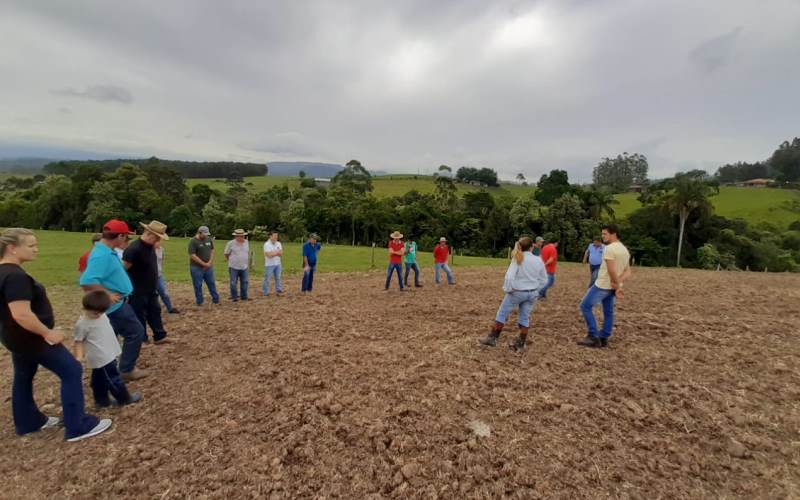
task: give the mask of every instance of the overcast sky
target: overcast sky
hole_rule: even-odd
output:
[[[646,154],[653,177],[691,168],[714,169],[725,162],[763,160],[784,140],[800,134],[800,2],[796,0],[627,1],[623,0],[497,1],[474,0],[360,1],[109,1],[5,0],[0,5],[0,154],[19,150],[29,154],[68,151],[188,159],[259,161],[309,160],[343,163],[354,157],[370,169],[400,172],[432,172],[440,164],[492,167],[507,179],[519,172],[534,180],[554,167],[566,169],[574,181],[589,180],[598,159],[626,151]]]

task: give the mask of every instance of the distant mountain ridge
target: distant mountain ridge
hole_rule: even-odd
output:
[[[341,165],[329,163],[305,162],[267,162],[268,176],[297,176],[300,171],[304,171],[308,177],[333,177],[345,167]]]
[[[0,158],[0,172],[15,173],[38,173],[43,166],[56,160],[49,158],[27,157],[21,157],[19,158]]]

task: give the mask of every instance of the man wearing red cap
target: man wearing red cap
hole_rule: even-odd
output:
[[[124,221],[113,219],[104,224],[101,239],[95,246],[89,257],[86,269],[80,278],[79,284],[85,291],[104,290],[111,296],[113,303],[106,313],[116,334],[124,339],[119,368],[125,381],[137,380],[148,375],[145,371],[136,367],[145,331],[129,302],[129,297],[133,291],[133,286],[128,274],[116,253],[116,249],[126,247],[131,234],[135,234]]]

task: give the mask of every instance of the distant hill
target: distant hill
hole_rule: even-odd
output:
[[[13,173],[19,173],[32,174],[39,173],[42,167],[47,164],[57,160],[50,158],[22,157],[18,158],[4,158],[0,159],[0,172]]]
[[[339,171],[343,169],[342,165],[326,163],[302,162],[267,162],[268,176],[283,176],[294,177],[298,175],[300,171],[304,171],[308,177],[325,177],[329,178],[335,176]]]

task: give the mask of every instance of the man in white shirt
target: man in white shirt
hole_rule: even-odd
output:
[[[265,243],[263,248],[265,260],[265,267],[264,280],[262,286],[262,291],[264,296],[269,296],[270,280],[273,276],[275,280],[275,289],[278,296],[283,295],[283,290],[281,280],[281,273],[282,269],[281,262],[281,257],[283,253],[281,242],[278,239],[278,231],[272,231],[270,235],[270,239]]]
[[[241,300],[245,301],[249,300],[248,295],[250,255],[249,243],[245,237],[249,234],[242,229],[236,229],[232,234],[235,238],[228,242],[224,250],[224,256],[228,262],[230,281],[231,300],[236,303],[239,299],[237,287],[239,281]]]

